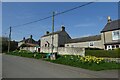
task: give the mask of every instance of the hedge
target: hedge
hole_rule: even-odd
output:
[[[86,56],[91,56],[102,57],[106,57],[110,58],[108,57],[113,58],[120,58],[120,47],[119,49],[109,50],[86,50],[85,53]]]
[[[17,51],[19,50],[14,50],[16,51],[13,51],[6,54],[19,56],[23,57],[34,58],[38,59],[43,58],[45,58],[47,54],[43,53],[34,52],[34,53],[33,53],[29,51],[23,50]],[[33,55],[35,54],[36,56]]]

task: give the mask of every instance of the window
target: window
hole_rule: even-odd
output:
[[[94,42],[90,42],[89,45],[90,46],[94,46]]]
[[[47,47],[47,44],[45,44],[45,47]]]
[[[115,30],[117,31],[113,31],[112,34],[112,40],[116,40],[120,39],[120,30]]]
[[[112,45],[112,48],[115,48],[115,45]]]
[[[116,48],[119,48],[119,45],[116,45]]]
[[[69,47],[69,45],[66,46]]]
[[[64,45],[60,45],[60,47],[64,47]]]

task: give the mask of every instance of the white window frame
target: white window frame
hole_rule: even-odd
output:
[[[114,30],[116,31],[112,31],[112,40],[119,40],[120,38],[120,30]]]
[[[94,42],[89,42],[89,46],[92,47],[94,46]],[[91,46],[91,44],[92,44],[92,45]]]

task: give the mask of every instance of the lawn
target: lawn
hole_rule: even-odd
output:
[[[104,70],[119,69],[120,69],[120,63],[110,62],[104,62],[106,61],[102,58],[99,58],[92,56],[80,57],[82,56],[77,56],[63,55],[65,56],[61,55],[58,55],[56,60],[51,60],[48,58],[45,57],[49,54],[41,53],[34,53],[27,51],[12,51],[14,52],[6,53],[10,55],[14,55],[18,56],[31,58],[40,59],[42,58],[43,60],[59,64],[68,65],[70,66],[82,68],[96,71]],[[46,59],[43,59],[44,58]]]

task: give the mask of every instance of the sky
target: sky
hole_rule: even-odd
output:
[[[118,3],[116,2],[98,2],[91,4],[77,9],[57,16],[55,16],[55,31],[57,31],[61,29],[61,25],[64,25],[69,35],[73,38],[77,38],[87,36],[96,35],[100,34],[100,32],[104,27],[107,23],[107,16],[110,16],[112,20],[114,20],[118,19]],[[38,20],[45,17],[50,16],[51,16],[53,11],[54,11],[57,13],[73,8],[81,5],[87,3],[85,2],[3,2],[2,5],[2,31],[4,36],[8,36],[9,30],[8,28],[11,26],[21,25],[22,24],[33,21]],[[30,35],[33,35],[33,37],[35,40],[39,40],[41,36],[45,35],[46,31],[52,31],[52,18],[51,18],[38,22],[23,26],[17,27],[12,28],[12,40],[16,40],[19,41],[23,39],[23,37],[29,38]]]
[[[2,3],[0,1],[0,36],[2,36]]]

